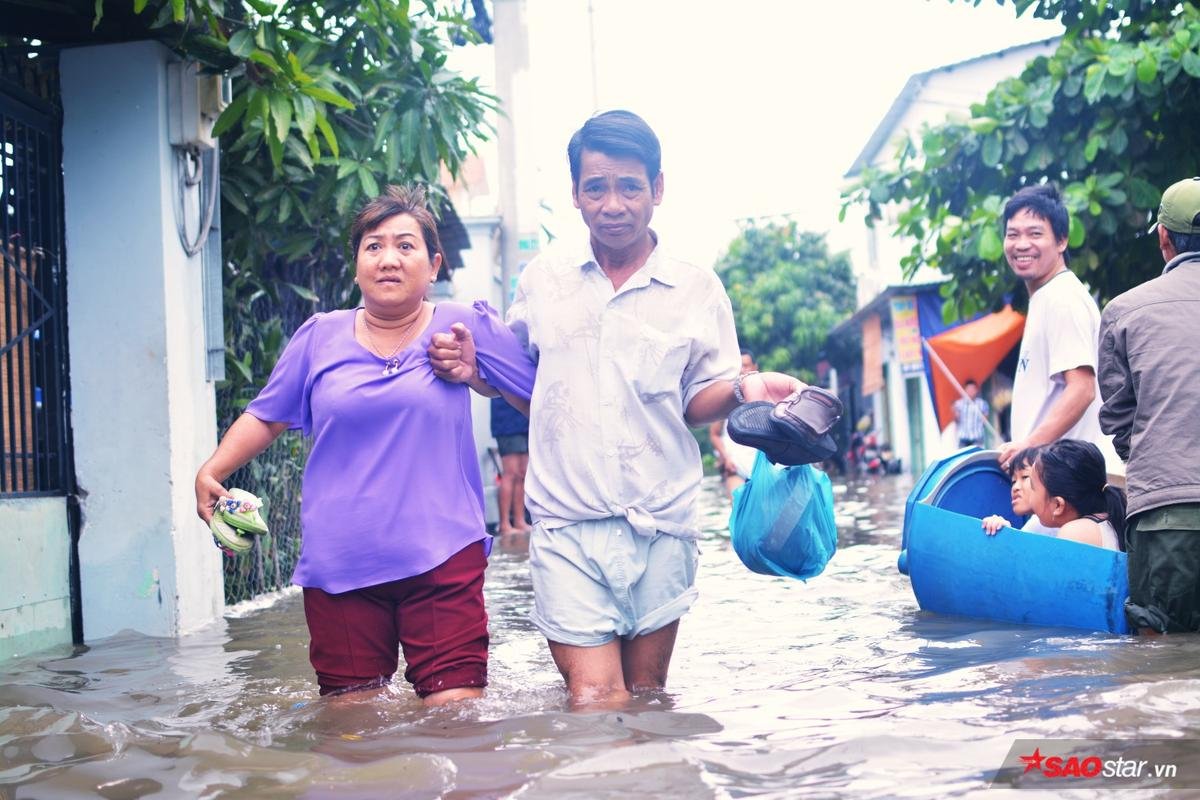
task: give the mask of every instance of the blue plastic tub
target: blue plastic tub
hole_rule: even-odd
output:
[[[1130,633],[1123,609],[1128,590],[1126,554],[1066,540],[1015,530],[1025,521],[1011,513],[1009,479],[997,462],[995,452],[969,448],[932,465],[917,482],[906,503],[899,570],[909,576],[919,607],[928,611],[1027,624],[1071,627],[1117,633]],[[981,517],[1001,513],[1014,525],[991,537],[981,532]]]

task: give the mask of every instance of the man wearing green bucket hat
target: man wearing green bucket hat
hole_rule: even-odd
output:
[[[1113,436],[1116,450],[1127,462],[1128,565],[1130,593],[1125,610],[1132,626],[1144,633],[1200,632],[1200,469],[1196,468],[1200,444],[1200,388],[1200,350],[1193,346],[1195,320],[1200,318],[1200,181],[1199,177],[1178,181],[1164,192],[1152,233],[1156,233],[1159,248],[1166,265],[1161,275],[1114,298],[1102,312],[1098,378],[1104,402],[1099,416],[1103,431]]]

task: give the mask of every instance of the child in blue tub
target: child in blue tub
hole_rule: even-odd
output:
[[[1027,523],[1023,529],[1114,550],[1124,550],[1125,498],[1120,489],[1107,484],[1107,473],[1103,457],[1095,444],[1071,439],[1064,439],[1039,449],[1022,451],[1013,461],[1012,510],[1018,514],[1030,514],[1030,522],[1037,520],[1041,530],[1036,530]],[[982,521],[983,530],[992,536],[1009,522],[999,515],[992,515]]]

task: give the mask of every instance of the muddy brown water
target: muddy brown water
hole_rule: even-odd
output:
[[[622,712],[572,713],[543,640],[527,619],[532,600],[523,541],[506,542],[494,549],[486,584],[492,635],[490,686],[484,699],[427,712],[400,679],[381,695],[335,704],[317,698],[307,659],[307,634],[297,593],[237,609],[221,622],[175,641],[126,634],[82,648],[50,651],[0,665],[0,799],[19,798],[623,798],[849,797],[1056,796],[1066,787],[1074,796],[1200,796],[1200,642],[1190,636],[1147,640],[937,616],[919,611],[906,578],[895,570],[903,502],[912,480],[890,477],[836,486],[840,547],[825,573],[807,582],[755,575],[740,565],[727,540],[728,507],[715,482],[705,482],[700,600],[683,621],[667,692],[640,698]],[[987,788],[1015,742],[1026,739],[1154,740],[1152,759],[1180,762],[1175,779],[1075,779],[1068,784]]]

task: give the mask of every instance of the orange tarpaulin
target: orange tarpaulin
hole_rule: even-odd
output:
[[[929,338],[927,342],[961,385],[970,379],[980,385],[992,374],[1003,359],[1022,338],[1025,316],[1007,307],[1001,311],[990,314]],[[935,362],[931,366],[935,407],[940,427],[943,431],[954,421],[953,404],[961,395],[940,367]]]

